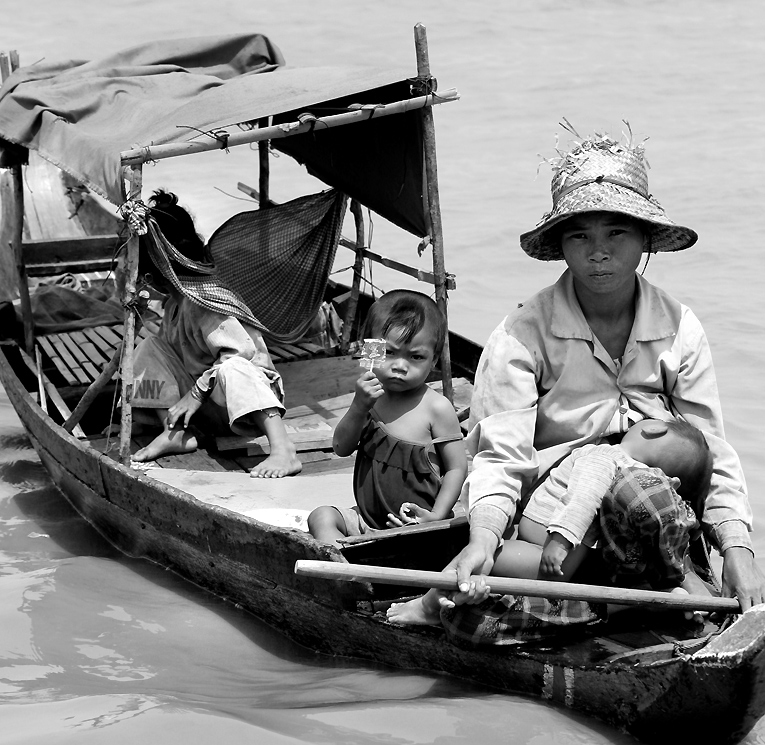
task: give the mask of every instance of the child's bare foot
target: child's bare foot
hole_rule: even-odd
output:
[[[250,476],[254,478],[281,478],[298,474],[302,469],[302,464],[296,454],[284,454],[272,453],[268,458],[251,469]]]
[[[397,603],[392,605],[387,612],[387,619],[390,623],[398,625],[440,625],[440,608],[437,602],[434,606],[425,595],[414,599],[404,603]]]
[[[198,444],[195,436],[183,430],[165,430],[148,445],[140,449],[132,456],[132,460],[139,462],[144,462],[153,460],[166,455],[194,452],[197,448]]]

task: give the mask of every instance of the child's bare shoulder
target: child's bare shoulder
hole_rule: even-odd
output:
[[[422,400],[422,404],[426,405],[434,420],[449,421],[453,420],[459,426],[456,413],[453,406],[447,398],[440,393],[429,388]]]

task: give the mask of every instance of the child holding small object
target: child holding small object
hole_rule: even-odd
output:
[[[551,470],[549,475],[529,498],[518,527],[518,540],[507,540],[493,567],[498,575],[517,578],[569,581],[587,553],[599,540],[606,570],[615,584],[640,582],[654,589],[708,595],[706,587],[694,572],[687,570],[686,554],[690,538],[700,530],[696,516],[703,513],[705,499],[710,487],[713,464],[709,447],[701,431],[681,419],[666,421],[647,419],[636,422],[617,445],[586,445],[573,451]],[[402,604],[395,604],[388,610],[388,621],[400,624],[438,624],[441,607],[450,605],[439,591],[431,590],[424,596]],[[642,501],[639,509],[633,509],[636,496]]]
[[[436,303],[424,294],[406,290],[388,292],[373,304],[366,321],[366,340],[361,366],[366,368],[357,381],[353,403],[334,431],[333,448],[338,455],[347,456],[357,451],[354,474],[355,507],[347,510],[326,505],[315,509],[308,518],[309,530],[314,537],[325,542],[335,542],[340,538],[412,523],[440,520],[450,515],[467,473],[467,459],[457,415],[448,400],[427,386],[426,381],[438,360],[447,332],[445,320]]]

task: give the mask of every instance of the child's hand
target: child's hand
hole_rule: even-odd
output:
[[[572,547],[572,543],[558,533],[551,533],[548,537],[543,548],[539,570],[542,575],[548,575],[552,578],[563,577],[562,565]]]
[[[177,427],[181,429],[186,429],[190,422],[191,418],[202,405],[201,401],[193,396],[190,390],[174,405],[168,409],[166,421],[167,428],[171,430]]]
[[[431,512],[414,503],[402,503],[398,516],[388,512],[388,527],[399,527],[406,525],[433,521],[437,519]]]
[[[373,371],[365,371],[358,379],[356,383],[355,396],[354,403],[366,411],[370,410],[374,405],[375,401],[383,395],[384,391],[380,382]]]

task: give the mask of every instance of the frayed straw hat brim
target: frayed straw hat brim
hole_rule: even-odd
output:
[[[631,189],[607,182],[592,182],[584,184],[565,194],[560,198],[551,212],[545,215],[540,223],[535,229],[520,235],[521,248],[530,256],[543,261],[562,260],[563,256],[557,232],[551,229],[568,218],[578,214],[603,211],[621,213],[640,220],[651,226],[651,238],[650,251],[655,252],[671,252],[685,249],[696,243],[698,237],[694,230],[673,223],[667,216],[660,204],[654,198],[647,198]]]

